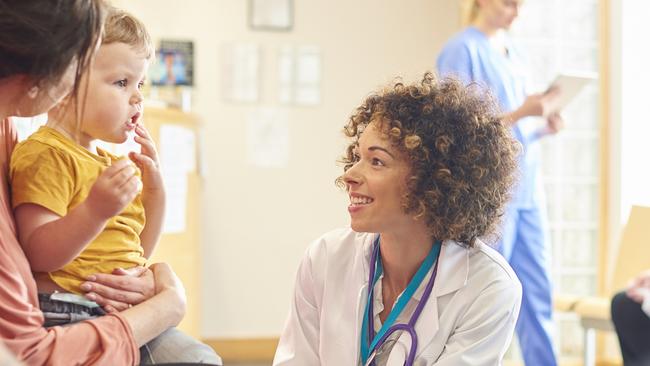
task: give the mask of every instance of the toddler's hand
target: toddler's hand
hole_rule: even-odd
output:
[[[90,210],[102,219],[108,219],[120,213],[137,196],[139,189],[139,180],[136,174],[136,170],[128,160],[119,160],[102,172],[93,185],[85,202]]]
[[[134,140],[141,145],[141,153],[131,152],[129,155],[130,159],[135,163],[142,172],[143,190],[146,191],[163,191],[164,188],[160,168],[158,154],[154,143],[148,132],[142,124],[138,124],[135,130],[136,134]]]

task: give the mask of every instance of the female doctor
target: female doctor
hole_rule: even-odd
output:
[[[345,174],[337,181],[346,188],[350,199],[351,227],[327,233],[311,244],[299,268],[289,316],[274,359],[274,365],[491,365],[498,365],[510,342],[520,306],[521,288],[516,276],[501,256],[477,239],[491,232],[503,210],[513,180],[516,144],[496,115],[488,97],[453,80],[438,81],[428,72],[419,84],[405,85],[399,82],[368,97],[352,116],[344,130],[351,141],[344,158]]]

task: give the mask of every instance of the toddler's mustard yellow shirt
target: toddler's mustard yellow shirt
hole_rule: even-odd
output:
[[[46,208],[62,217],[86,199],[93,184],[104,169],[120,158],[98,148],[97,155],[90,152],[52,128],[44,126],[27,139],[17,145],[11,157],[10,174],[13,209],[24,203],[36,204]],[[71,292],[82,293],[79,287],[87,276],[96,273],[111,273],[116,267],[128,268],[146,263],[139,237],[145,223],[145,214],[140,194],[134,201],[126,207],[124,211],[108,221],[104,229],[83,251],[79,256],[59,270],[49,273],[50,278],[61,287]],[[50,245],[63,245],[67,243],[54,243]]]

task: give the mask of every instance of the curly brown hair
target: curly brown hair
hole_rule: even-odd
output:
[[[460,81],[449,78],[437,80],[432,73],[426,73],[420,83],[407,85],[398,80],[394,84],[367,97],[363,104],[353,113],[344,129],[344,134],[352,140],[341,161],[346,172],[356,161],[355,149],[363,130],[372,122],[387,136],[390,142],[409,161],[411,169],[406,182],[407,192],[402,199],[404,212],[423,219],[434,238],[442,240],[450,239],[473,247],[477,239],[493,233],[504,211],[504,207],[510,196],[515,178],[518,144],[500,118],[496,104],[488,92],[477,85],[464,86]],[[339,177],[336,184],[344,186],[343,178]]]

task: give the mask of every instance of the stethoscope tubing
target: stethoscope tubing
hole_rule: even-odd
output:
[[[406,360],[404,366],[412,366],[416,357],[418,337],[414,327],[423,309],[431,294],[435,282],[440,256],[436,261],[430,278],[426,286],[420,302],[418,304],[413,314],[409,320],[408,324],[395,324],[388,329],[377,342],[374,348],[370,350],[370,353],[379,348],[383,345],[390,335],[397,331],[405,331],[409,333],[411,340],[411,346]],[[368,314],[368,332],[369,340],[373,339],[375,335],[374,328],[374,318],[373,305],[374,290],[373,286],[376,269],[376,264],[379,252],[379,246],[377,243],[373,249],[370,267],[369,276],[370,295],[369,298],[370,304]],[[374,365],[374,361],[371,365]]]

